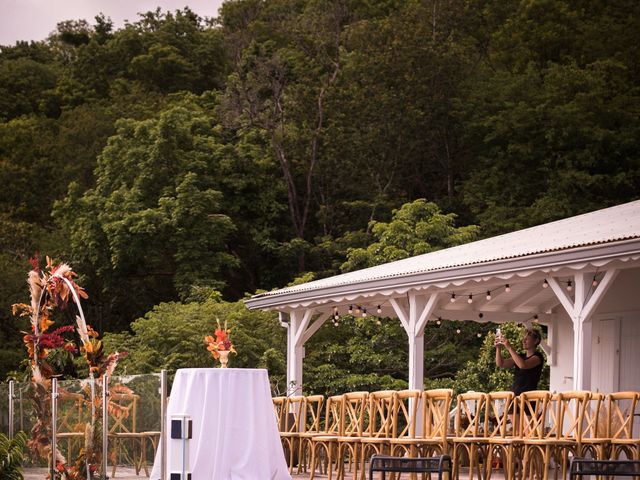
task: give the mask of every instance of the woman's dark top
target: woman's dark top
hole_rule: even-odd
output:
[[[544,357],[540,352],[536,351],[532,356],[538,356],[541,361],[537,366],[529,369],[521,369],[516,365],[513,379],[512,390],[516,396],[523,392],[536,390],[540,378],[544,363]],[[532,357],[527,357],[525,353],[521,353],[520,356],[525,360]]]

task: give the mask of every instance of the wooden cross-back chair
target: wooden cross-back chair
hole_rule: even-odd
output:
[[[598,392],[591,392],[589,399],[585,406],[583,421],[581,445],[581,449],[577,456],[584,458],[591,458],[595,460],[603,460],[607,459],[608,448],[610,443],[607,437],[606,420],[606,407],[603,403],[605,399],[605,394]]]
[[[329,397],[326,401],[324,423],[324,427],[318,435],[311,436],[311,457],[310,480],[313,480],[317,469],[322,470],[323,463],[329,480],[332,479],[333,470],[338,448],[338,437],[343,434],[344,421],[343,423],[344,405],[344,394]]]
[[[610,450],[609,455],[611,459],[620,459],[623,454],[629,460],[640,460],[640,439],[636,434],[635,439],[633,431],[635,416],[639,414],[638,409],[640,397],[640,393],[636,391],[627,391],[609,394],[607,404],[607,434],[610,444]]]
[[[556,420],[557,424],[557,432],[555,441],[552,444],[553,451],[552,452],[555,461],[556,471],[555,475],[557,478],[557,467],[560,466],[561,474],[562,478],[566,478],[568,474],[569,460],[570,456],[578,456],[582,449],[584,421],[585,411],[591,396],[590,391],[568,391],[561,392],[553,396],[558,405],[555,410],[560,413]]]
[[[473,479],[475,469],[478,478],[482,478],[483,474],[481,464],[478,457],[486,458],[485,447],[487,445],[485,433],[485,419],[487,415],[486,407],[487,401],[487,394],[479,392],[469,392],[458,395],[457,400],[455,420],[455,435],[451,439],[453,446],[453,453],[452,458],[454,478],[458,479],[460,467],[465,457],[469,460],[469,480]]]
[[[295,462],[300,460],[295,457],[299,450],[299,444],[302,431],[303,433],[306,414],[306,409],[305,396],[292,396],[286,398],[284,410],[281,417],[284,425],[280,428],[280,435],[285,453],[288,457],[289,472],[292,473]]]
[[[524,478],[542,477],[543,480],[547,480],[553,444],[557,436],[557,429],[556,420],[558,416],[554,408],[549,408],[551,401],[551,394],[547,391],[530,391],[520,394],[517,412],[519,424],[518,432],[523,446],[522,463],[522,474]],[[551,412],[549,417],[552,421],[552,425],[548,424],[548,413]]]
[[[417,453],[416,432],[418,424],[421,420],[423,392],[421,390],[409,389],[401,390],[396,393],[393,418],[393,432],[390,444],[391,455],[396,456],[405,456],[416,457]]]
[[[148,477],[149,473],[146,456],[147,440],[151,441],[155,448],[160,432],[143,432],[138,429],[137,419],[140,396],[130,391],[127,387],[115,386],[109,393],[109,427],[110,459],[112,463],[112,473],[111,477],[115,478],[116,471],[121,458],[134,466],[137,476],[143,468]],[[126,448],[127,441],[131,445],[130,449]]]
[[[510,390],[501,392],[492,392],[487,395],[487,414],[485,420],[485,425],[487,448],[487,455],[485,463],[485,478],[489,480],[494,466],[503,468],[505,480],[513,480],[516,474],[515,459],[520,443],[519,437],[514,436],[514,394]]]
[[[422,435],[420,441],[420,454],[425,457],[439,455],[448,454],[450,445],[447,437],[449,424],[449,417],[451,404],[453,393],[453,389],[436,389],[423,391],[422,426]]]
[[[393,437],[394,427],[394,419],[396,395],[396,391],[392,390],[372,392],[369,396],[368,419],[368,425],[365,433],[360,442],[361,446],[360,453],[360,468],[361,476],[364,480],[365,474],[365,464],[370,457],[375,454],[386,454],[390,453],[390,443]]]
[[[287,396],[278,396],[276,397],[272,397],[272,403],[276,420],[278,427],[279,432],[283,432],[285,430],[284,415],[285,410],[286,412],[286,408]]]
[[[342,432],[338,439],[338,454],[337,458],[338,464],[338,478],[343,479],[345,475],[345,463],[353,473],[353,479],[357,478],[359,457],[361,442],[365,432],[364,426],[365,418],[369,412],[369,392],[362,391],[360,392],[349,392],[344,395],[343,407]]]
[[[321,434],[322,430],[322,413],[324,405],[324,395],[310,395],[305,398],[305,412],[304,429],[300,436],[298,458],[298,469],[296,473],[307,472],[307,464],[311,461],[312,438]]]
[[[90,411],[88,414],[85,408],[85,398],[83,394],[71,392],[60,387],[58,401],[58,410],[57,437],[65,446],[63,453],[67,459],[75,458],[76,450],[81,448],[84,444],[86,427],[90,420]]]

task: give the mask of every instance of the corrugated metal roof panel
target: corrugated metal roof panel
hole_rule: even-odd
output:
[[[396,277],[515,258],[636,238],[640,238],[640,200],[596,211],[502,235],[377,266],[256,295],[258,297],[308,291],[324,288],[354,284],[379,279]]]

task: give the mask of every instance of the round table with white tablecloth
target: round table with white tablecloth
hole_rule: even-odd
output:
[[[247,369],[195,368],[178,370],[172,387],[167,409],[167,432],[171,432],[170,423],[172,415],[188,415],[192,421],[192,437],[189,444],[186,462],[194,480],[290,480],[273,409],[267,371],[263,369]],[[158,450],[151,475],[152,480],[160,480],[160,452]],[[167,479],[171,471],[167,467]],[[171,441],[168,434],[167,445]],[[171,455],[171,445],[167,449]]]

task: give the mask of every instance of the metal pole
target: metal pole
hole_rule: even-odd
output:
[[[19,409],[20,427],[20,431],[24,432],[25,431],[24,424],[24,409],[23,404],[24,406],[23,397],[23,392],[22,388],[19,388]]]
[[[57,415],[58,383],[57,378],[53,378],[51,384],[51,460],[50,471],[51,479],[56,479],[56,464],[57,442]]]
[[[103,447],[102,476],[103,480],[107,480],[107,469],[108,447],[108,438],[109,426],[108,407],[109,385],[109,377],[106,373],[103,377],[102,394],[102,431],[103,437],[102,441]]]
[[[9,412],[9,440],[13,439],[14,435],[14,402],[13,404],[14,398],[14,380],[10,380],[9,385],[9,406],[8,404]]]
[[[161,480],[166,480],[167,446],[166,432],[167,416],[167,405],[168,383],[167,370],[163,369],[161,372],[161,423],[160,430],[161,434],[160,439],[160,446],[161,476]]]

